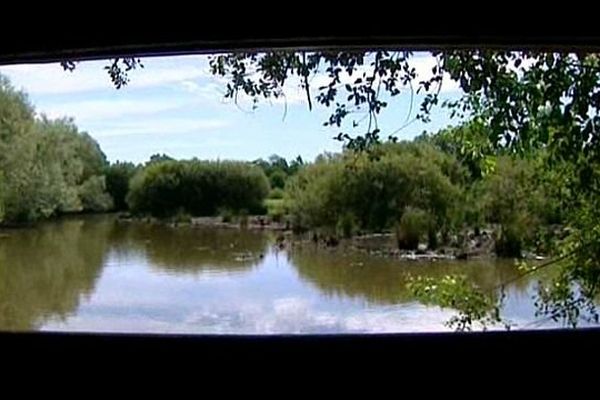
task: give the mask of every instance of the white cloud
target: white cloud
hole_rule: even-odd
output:
[[[193,93],[199,91],[201,88],[201,86],[197,83],[193,81],[189,80],[186,80],[181,82],[181,86],[186,90]]]
[[[123,117],[148,115],[176,109],[190,104],[190,102],[186,102],[181,99],[153,99],[113,98],[115,99],[97,100],[90,100],[77,102],[71,101],[67,102],[51,103],[39,111],[51,118],[57,118],[66,116],[70,117],[74,117],[77,122],[82,123],[90,123]]]
[[[216,83],[214,79],[209,80],[204,80],[201,84],[196,81],[190,80],[186,80],[179,82],[180,86],[186,91],[193,94],[196,98],[216,102],[222,101],[225,93],[224,88],[225,84]]]
[[[208,61],[206,56],[196,56],[175,57],[143,59],[144,68],[130,72],[131,80],[127,86],[119,91],[114,88],[103,68],[108,61],[91,61],[81,63],[73,73],[63,71],[59,64],[29,64],[0,67],[0,72],[7,75],[17,87],[24,89],[33,96],[69,94],[100,91],[112,95],[118,94],[122,96],[140,89],[162,87],[179,88],[194,95],[199,100],[219,102],[223,101],[225,78],[212,76],[208,69]],[[122,115],[128,110],[138,115],[157,112],[174,108],[173,104],[160,104],[154,101],[143,101],[136,105],[125,101],[111,100],[103,103],[99,101],[76,104],[55,105],[42,111],[51,116],[74,115],[78,121],[96,118],[111,118]],[[307,104],[306,93],[301,87],[299,78],[295,77],[288,80],[282,97],[270,99],[271,103],[277,105],[288,105]],[[428,55],[417,55],[410,60],[411,65],[415,67],[418,76],[417,81],[431,76],[431,69],[435,64],[435,59]],[[319,87],[327,84],[330,80],[325,73],[321,72],[310,78],[313,100],[316,95]],[[341,75],[342,84],[351,83],[359,76],[371,69],[368,63],[349,77],[345,72]],[[458,84],[446,77],[442,86],[442,92],[450,92],[458,90]],[[251,105],[248,99],[241,95],[237,102],[243,107]]]
[[[104,90],[115,91],[104,68],[108,60],[82,62],[74,72],[63,71],[58,63],[13,65],[0,67],[0,72],[8,76],[18,88],[23,88],[32,95],[65,94]],[[130,72],[131,82],[121,91],[126,91],[175,84],[192,93],[203,94],[214,99],[222,97],[225,82],[224,78],[212,76],[208,69],[208,61],[206,56],[181,56],[175,57],[142,59],[144,67]],[[288,81],[285,91],[285,98],[274,99],[272,103],[283,103],[294,104],[306,102],[305,92],[300,88],[300,79],[293,78]],[[411,66],[415,67],[418,76],[417,81],[432,76],[431,69],[435,64],[435,59],[428,55],[416,55],[410,61]],[[328,83],[329,79],[325,73],[321,72],[312,77],[310,81],[313,92]],[[368,63],[358,69],[351,78],[344,71],[341,75],[342,84],[351,83],[364,72],[371,71]],[[442,88],[443,92],[457,91],[458,85],[446,75]]]
[[[90,68],[82,65],[76,72],[72,72],[63,71],[62,67],[56,63],[51,64],[35,64],[13,65],[0,67],[0,73],[8,76],[16,87],[23,89],[31,95],[58,94],[82,92],[112,88],[110,81],[99,63],[95,68]]]
[[[188,118],[152,118],[150,119],[139,119],[131,121],[104,124],[93,131],[93,136],[98,138],[128,135],[163,135],[189,133],[221,129],[230,125],[230,121],[218,119]]]
[[[157,68],[147,67],[142,70],[135,71],[128,86],[131,89],[157,86],[185,81],[192,79],[204,78],[209,77],[209,72],[200,66],[182,64],[169,68],[161,67]]]
[[[103,90],[115,91],[107,73],[103,68],[108,64],[108,60],[81,62],[73,72],[64,71],[58,63],[12,65],[0,67],[0,72],[8,76],[18,88],[22,88],[32,95],[67,94]],[[210,76],[206,63],[206,58],[198,56],[157,59],[148,58],[142,60],[144,68],[130,71],[130,83],[121,91],[128,91],[171,84],[193,79],[205,78]]]

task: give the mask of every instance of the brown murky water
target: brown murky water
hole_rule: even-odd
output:
[[[278,333],[344,333],[433,331],[448,330],[444,325],[453,312],[423,305],[415,301],[405,287],[406,274],[436,276],[458,272],[463,273],[482,286],[492,287],[516,275],[518,271],[512,262],[447,262],[421,263],[387,259],[341,251],[327,251],[308,246],[287,251],[275,250],[273,235],[268,233],[188,227],[171,228],[166,226],[119,222],[112,216],[72,218],[45,223],[33,228],[0,231],[0,330],[53,330],[121,332],[267,334]],[[533,296],[536,278],[520,279],[508,286],[504,315],[520,327],[534,320]]]

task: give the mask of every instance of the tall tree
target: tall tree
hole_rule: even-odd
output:
[[[0,76],[0,182],[2,186],[0,190],[0,206],[2,221],[10,223],[36,221],[59,213],[84,211],[88,210],[103,211],[111,207],[111,201],[104,189],[104,168],[107,162],[99,146],[87,133],[79,131],[71,119],[51,120],[42,115],[37,117],[34,109],[30,104],[25,94],[14,89],[6,78]],[[94,199],[95,203],[93,207],[83,198]]]

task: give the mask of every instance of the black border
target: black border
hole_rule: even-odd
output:
[[[543,385],[563,385],[566,377],[584,381],[587,372],[593,375],[599,354],[600,329],[546,331],[427,334],[293,336],[190,336],[28,332],[24,333],[0,333],[0,357],[5,367],[19,371],[40,363],[60,364],[40,371],[42,375],[62,375],[64,365],[71,371],[125,370],[131,373],[150,370],[165,372],[192,363],[191,373],[205,376],[237,371],[242,375],[269,377],[264,374],[288,375],[293,370],[300,381],[317,373],[344,376],[370,376],[380,380],[382,369],[401,380],[401,374],[409,371],[422,376],[428,386],[435,386],[431,376],[449,375],[464,376],[469,381],[480,375],[500,377],[508,371],[520,381]],[[276,48],[398,47],[418,49],[478,47],[600,51],[600,30],[582,20],[574,21],[576,29],[540,16],[543,28],[529,22],[530,33],[515,21],[505,21],[500,24],[466,24],[455,20],[446,25],[416,21],[414,25],[388,25],[383,20],[371,25],[350,26],[346,23],[323,26],[309,21],[300,26],[291,24],[284,28],[252,22],[223,30],[224,20],[217,21],[217,29],[209,24],[195,24],[192,29],[172,28],[163,23],[160,30],[148,19],[139,16],[134,24],[120,20],[116,27],[96,24],[68,24],[62,29],[60,20],[48,25],[36,26],[29,37],[8,24],[0,26],[0,64],[23,62],[49,62],[66,58],[93,59],[124,55],[155,55]],[[536,382],[528,375],[519,380],[520,374],[546,373],[546,381]],[[548,377],[557,373],[562,381],[548,382]],[[399,395],[403,387],[394,387]]]

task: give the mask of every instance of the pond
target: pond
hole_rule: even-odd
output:
[[[59,219],[31,228],[0,230],[0,330],[17,330],[220,334],[333,333],[366,333],[444,331],[449,329],[443,324],[453,315],[453,311],[423,305],[413,299],[405,287],[406,275],[442,276],[448,273],[462,273],[483,287],[493,287],[516,276],[519,272],[512,261],[417,262],[371,256],[356,252],[321,249],[310,245],[281,250],[275,244],[275,233],[187,226],[172,227],[164,225],[120,221],[113,215]],[[520,327],[546,327],[550,325],[535,323],[533,298],[537,277],[526,277],[507,285],[504,316]]]

